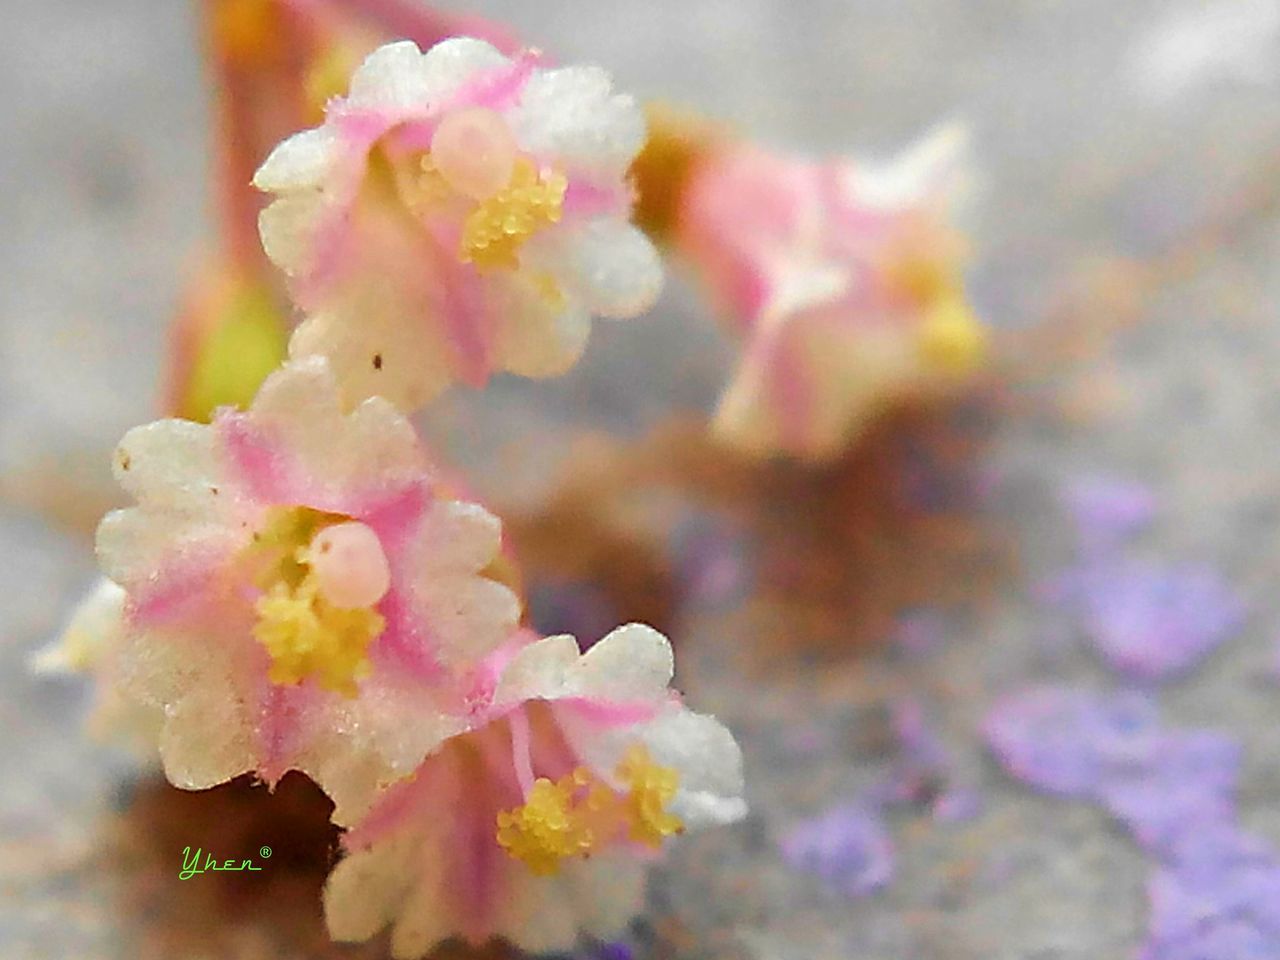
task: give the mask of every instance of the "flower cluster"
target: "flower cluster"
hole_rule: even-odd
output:
[[[100,683],[97,725],[156,749],[172,784],[200,790],[247,774],[272,787],[290,770],[305,773],[331,797],[346,851],[325,888],[326,918],[336,940],[363,940],[390,925],[395,956],[416,957],[451,935],[479,943],[498,936],[534,949],[569,948],[580,934],[615,934],[639,906],[644,866],[675,833],[743,817],[741,756],[731,734],[714,719],[690,712],[672,690],[673,656],[666,637],[638,623],[618,628],[584,654],[572,636],[540,637],[522,626],[498,518],[457,494],[432,461],[406,414],[455,378],[478,384],[494,369],[551,374],[577,357],[592,313],[620,317],[641,311],[657,292],[662,274],[651,244],[627,222],[632,197],[624,175],[645,133],[637,109],[595,68],[542,69],[535,53],[509,59],[482,41],[453,38],[422,54],[411,42],[383,46],[355,72],[347,97],[330,101],[324,125],[281,143],[258,171],[257,184],[278,195],[261,217],[262,240],[307,313],[283,362],[242,405],[208,410],[207,423],[169,418],[130,430],[116,450],[113,471],[134,503],[107,515],[98,528],[97,551],[106,579],[82,605],[61,641],[38,658],[40,668],[90,670]],[[243,353],[232,343],[212,359],[226,367]]]
[[[669,641],[654,629],[633,623],[613,631],[582,655],[573,637],[517,637],[475,690],[470,728],[427,758],[416,774],[391,788],[343,838],[348,856],[336,867],[324,893],[331,933],[339,940],[362,940],[390,925],[395,956],[415,956],[450,934],[476,942],[496,933],[531,950],[551,950],[572,942],[577,931],[602,936],[618,930],[635,910],[641,891],[644,864],[670,835],[698,826],[729,823],[744,815],[739,751],[730,735],[715,719],[690,712],[668,688],[673,665]]]
[[[898,398],[942,388],[969,374],[983,354],[985,334],[966,303],[962,278],[965,244],[952,223],[953,208],[966,183],[965,137],[957,127],[943,127],[889,163],[840,160],[827,163],[774,155],[753,146],[717,144],[693,169],[682,197],[674,243],[700,274],[728,323],[744,342],[740,366],[720,402],[714,426],[730,443],[757,454],[783,453],[817,460],[837,454],[875,412]]]
[[[289,276],[291,293],[306,317],[289,346],[293,357],[320,355],[329,358],[347,402],[377,393],[407,409],[422,406],[453,381],[481,386],[495,370],[542,377],[561,373],[577,359],[585,345],[592,315],[625,319],[647,310],[661,288],[661,264],[649,240],[629,220],[633,197],[626,173],[645,136],[643,117],[631,97],[613,93],[608,75],[596,67],[544,68],[536,51],[508,57],[484,41],[455,37],[423,53],[410,41],[378,48],[354,73],[347,96],[329,101],[324,124],[280,143],[257,171],[255,185],[275,195],[259,221],[266,254]]]
[[[95,667],[113,699],[100,710],[154,736],[169,780],[184,789],[206,788],[246,773],[272,785],[291,769],[305,772],[332,797],[347,852],[325,889],[326,916],[335,939],[365,939],[390,923],[397,957],[416,957],[449,935],[480,942],[497,935],[537,950],[569,946],[579,933],[613,934],[638,907],[643,865],[668,837],[700,824],[733,822],[744,814],[740,754],[730,734],[712,718],[690,712],[668,688],[674,664],[667,638],[645,625],[622,626],[583,654],[569,635],[543,639],[518,627],[519,601],[499,578],[500,525],[482,506],[452,498],[433,470],[410,423],[383,398],[373,396],[346,413],[326,360],[290,361],[269,377],[248,410],[221,409],[209,425],[169,419],[134,429],[116,450],[115,474],[137,503],[107,515],[98,532],[98,552],[108,580],[84,603],[59,646],[42,657],[43,666]]]
[[[389,928],[393,955],[416,958],[451,936],[479,944],[496,936],[537,951],[567,948],[581,935],[615,934],[640,904],[645,866],[675,834],[745,816],[740,750],[724,726],[687,708],[671,687],[674,664],[668,639],[644,624],[620,626],[584,652],[570,635],[542,637],[525,627],[499,520],[444,478],[407,417],[455,382],[480,387],[499,371],[539,377],[563,373],[582,354],[593,317],[631,318],[653,304],[663,279],[657,251],[631,215],[696,266],[745,346],[714,423],[721,435],[750,451],[820,458],[836,454],[880,405],[955,382],[978,363],[985,338],[963,295],[964,244],[950,221],[964,177],[961,136],[948,128],[887,165],[780,158],[712,132],[693,145],[659,135],[638,160],[647,133],[640,109],[598,67],[550,67],[539,54],[457,36],[423,50],[409,40],[378,47],[349,78],[319,54],[352,52],[323,30],[306,32],[305,55],[292,56],[280,26],[321,7],[248,3],[213,24],[230,72],[290,90],[288,116],[304,102],[314,127],[288,137],[266,155],[243,142],[224,159],[230,210],[225,259],[179,322],[169,405],[192,419],[166,419],[129,431],[115,452],[115,476],[134,502],[102,520],[96,542],[104,577],[39,667],[92,671],[99,683],[94,725],[157,752],[173,785],[200,790],[246,774],[272,787],[290,770],[305,773],[332,799],[344,850],[324,889],[324,913],[334,939],[359,942]],[[301,319],[290,335],[269,261],[279,269]],[[280,119],[264,106],[265,118],[229,117],[227,129],[261,132]],[[270,197],[261,212],[246,193],[252,184]]]

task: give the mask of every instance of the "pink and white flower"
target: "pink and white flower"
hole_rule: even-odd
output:
[[[967,182],[966,137],[957,127],[943,127],[891,162],[818,161],[774,155],[748,145],[720,147],[697,166],[682,202],[676,243],[709,287],[729,325],[745,342],[739,366],[720,403],[714,426],[722,437],[755,454],[783,453],[816,460],[836,455],[878,409],[900,398],[945,387],[970,374],[983,353],[984,331],[967,306],[963,287],[964,241],[953,222],[956,204]]]
[[[583,654],[570,635],[538,639],[521,634],[489,660],[488,679],[474,688],[468,730],[442,743],[412,777],[390,788],[344,838],[347,855],[333,870],[325,890],[325,913],[332,937],[345,941],[365,940],[390,926],[392,954],[399,959],[420,957],[440,940],[456,936],[477,944],[498,936],[533,952],[571,947],[579,935],[614,936],[642,906],[644,870],[670,835],[700,826],[733,822],[745,815],[740,751],[729,732],[713,718],[689,711],[668,687],[674,665],[668,639],[648,626],[632,624],[616,629]]]
[[[124,593],[119,679],[126,694],[163,712],[160,751],[168,778],[179,787],[198,790],[250,771],[270,784],[290,769],[304,770],[330,794],[343,814],[364,809],[378,789],[414,770],[428,752],[463,726],[459,677],[508,638],[519,613],[510,590],[482,574],[499,549],[500,523],[481,507],[443,497],[421,444],[409,422],[384,399],[371,398],[345,414],[326,362],[316,358],[289,364],[268,377],[249,410],[221,409],[209,425],[166,419],[128,432],[115,454],[115,474],[137,505],[110,513],[99,527],[97,545],[102,568]]]
[[[661,285],[661,263],[648,239],[628,221],[634,196],[626,174],[646,135],[642,115],[631,97],[613,93],[609,76],[597,67],[544,68],[536,51],[508,58],[484,41],[455,37],[422,52],[409,41],[382,46],[353,75],[348,95],[329,102],[324,124],[281,142],[257,171],[254,184],[276,197],[260,218],[261,237],[269,257],[288,275],[292,294],[306,316],[290,343],[292,356],[326,355],[349,405],[371,395],[385,396],[404,409],[418,408],[455,380],[479,387],[497,370],[542,377],[562,373],[582,354],[592,315],[626,319],[649,308]]]

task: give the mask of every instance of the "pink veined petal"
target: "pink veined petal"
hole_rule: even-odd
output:
[[[279,446],[272,444],[269,438],[243,412],[230,412],[219,416],[214,424],[237,481],[251,499],[267,504],[290,502],[289,492],[293,484],[294,465]]]
[[[411,603],[400,591],[391,591],[376,608],[385,621],[384,630],[371,646],[370,655],[378,668],[402,672],[429,683],[443,676],[444,668],[430,652],[437,646],[421,617],[417,616]]]
[[[645,722],[656,716],[660,707],[652,703],[638,702],[613,702],[581,697],[571,697],[554,701],[555,706],[591,723],[604,727],[623,727]]]

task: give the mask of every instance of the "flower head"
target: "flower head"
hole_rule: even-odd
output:
[[[98,550],[103,568],[125,593],[121,662],[124,687],[133,697],[164,709],[160,747],[167,774],[179,786],[200,789],[249,771],[273,782],[291,768],[309,773],[343,808],[360,809],[379,787],[414,769],[426,753],[457,727],[459,678],[508,637],[519,611],[510,590],[482,574],[499,547],[499,522],[480,507],[442,497],[413,428],[388,402],[375,397],[344,414],[333,379],[323,359],[288,364],[268,378],[249,410],[221,409],[209,425],[169,419],[131,430],[116,452],[115,473],[137,505],[107,515],[98,531]]]
[[[474,697],[469,726],[427,758],[412,778],[391,788],[343,840],[348,854],[333,871],[324,895],[330,933],[338,940],[364,940],[390,925],[393,954],[399,958],[419,957],[440,940],[456,935],[477,943],[499,935],[529,950],[564,949],[581,933],[602,936],[616,934],[641,904],[643,867],[672,835],[703,824],[733,822],[744,815],[740,753],[729,732],[712,718],[688,711],[668,688],[673,666],[667,638],[649,627],[633,623],[613,631],[583,655],[572,636],[530,641],[521,635],[492,658],[492,682]]]
[[[757,454],[781,452],[815,459],[835,455],[877,409],[901,397],[945,385],[970,372],[983,354],[984,334],[965,301],[962,276],[964,243],[950,221],[955,197],[963,183],[963,134],[950,126],[932,135],[892,162],[880,164],[849,161],[820,162],[776,156],[752,147],[723,147],[697,164],[682,200],[677,243],[709,285],[728,321],[745,342],[739,368],[721,400],[715,426],[723,437]]]
[[[542,68],[536,52],[509,58],[481,40],[455,38],[422,52],[410,41],[389,44],[374,51],[352,77],[348,96],[330,101],[323,125],[280,143],[257,172],[255,184],[276,196],[259,221],[265,250],[289,277],[292,294],[307,316],[290,343],[292,356],[328,356],[347,403],[381,394],[406,409],[421,406],[454,380],[480,386],[496,370],[543,377],[566,370],[583,350],[592,315],[621,318],[637,315],[651,304],[661,284],[661,265],[647,238],[627,221],[633,201],[626,170],[644,140],[644,121],[632,98],[612,93],[609,76],[595,67]]]

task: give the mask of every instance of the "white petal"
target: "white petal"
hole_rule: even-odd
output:
[[[618,935],[643,907],[645,872],[645,863],[630,853],[606,852],[589,859],[564,863],[556,876],[540,877],[523,874],[507,898],[508,906],[495,932],[527,951],[539,953],[571,949],[581,934],[608,939]]]
[[[137,500],[170,507],[197,506],[202,509],[213,507],[211,488],[216,487],[219,472],[212,429],[205,425],[183,420],[167,419],[132,428],[117,447],[113,460],[113,471],[119,484]]]
[[[570,66],[535,72],[526,85],[519,104],[509,116],[517,139],[525,149],[574,169],[590,172],[603,177],[624,175],[631,161],[643,145],[646,133],[643,115],[632,97],[612,94],[612,82],[608,73],[597,66]]]
[[[664,698],[674,670],[674,656],[668,639],[658,631],[644,624],[634,623],[616,628],[588,650],[575,665],[570,674],[570,688],[584,695],[614,700],[651,700]]]
[[[361,403],[342,423],[342,438],[335,438],[335,447],[341,442],[341,449],[334,449],[326,461],[337,483],[354,484],[375,475],[384,487],[395,487],[404,479],[426,477],[430,466],[413,425],[392,403],[380,396],[373,396]]]
[[[400,911],[407,888],[420,871],[413,861],[420,853],[420,836],[411,832],[397,837],[384,839],[372,847],[349,854],[338,863],[327,879],[323,894],[325,919],[331,939],[342,942],[359,942],[371,938],[392,921]]]
[[[544,378],[562,375],[581,357],[590,333],[591,319],[580,298],[567,290],[562,290],[562,304],[551,304],[526,278],[538,271],[552,276],[559,270],[564,259],[560,252],[562,245],[547,244],[542,250],[536,236],[526,247],[521,259],[530,268],[510,277],[509,282],[491,284],[491,312],[500,325],[497,338],[498,355],[496,365],[521,376]]]
[[[333,128],[323,126],[297,133],[276,146],[254,175],[253,183],[258,189],[277,193],[321,186],[332,172],[338,154],[339,140]]]
[[[312,314],[299,325],[290,339],[289,352],[292,358],[323,356],[329,359],[338,381],[344,404],[353,405],[370,396],[383,396],[406,412],[418,409],[434,399],[451,381],[445,353],[434,328],[396,296],[391,284],[383,282],[379,292],[367,284],[356,294]]]
[[[505,667],[495,694],[495,703],[504,704],[532,699],[554,699],[564,694],[566,673],[578,662],[580,652],[577,642],[571,635],[556,635],[539,640],[521,649]]]
[[[313,780],[335,805],[330,820],[339,827],[348,827],[358,821],[369,809],[381,790],[396,779],[392,770],[375,749],[354,750],[350,737],[331,731],[312,741],[302,753],[294,759],[291,766]]]
[[[605,939],[614,937],[623,931],[632,918],[642,911],[644,904],[646,864],[629,853],[607,853],[571,864],[563,873],[574,890],[570,898],[578,907],[580,929],[589,935]]]
[[[570,888],[562,876],[548,877],[530,876],[522,882],[529,896],[523,906],[521,920],[502,931],[515,945],[527,952],[537,954],[566,951],[576,945],[579,927],[576,911],[579,906],[572,897]]]
[[[690,827],[706,824],[724,824],[741,819],[748,812],[743,796],[742,754],[730,732],[713,717],[694,713],[674,704],[646,726],[641,735],[656,763],[677,769],[680,777],[679,791],[671,809]]]
[[[260,238],[268,258],[288,276],[304,275],[309,269],[313,260],[316,232],[327,205],[326,197],[319,191],[301,191],[282,195],[260,212],[258,222]]]
[[[477,74],[503,67],[511,62],[489,43],[478,39],[466,37],[457,37],[444,40],[431,48],[424,56],[425,82],[433,105],[456,92]]]
[[[968,185],[970,162],[970,137],[967,128],[960,122],[951,122],[935,127],[893,159],[875,162],[869,161],[855,162],[847,169],[844,185],[852,200],[884,210],[894,210],[918,204],[956,201]]]
[[[353,74],[346,103],[352,107],[407,110],[417,107],[425,108],[429,97],[428,74],[424,58],[416,44],[406,40],[387,44],[373,51]]]
[[[637,227],[619,218],[595,219],[576,230],[567,244],[567,263],[562,266],[564,281],[583,301],[592,314],[622,320],[642,314],[652,306],[661,291],[663,280],[662,262],[651,242]]]
[[[366,399],[349,414],[345,414],[337,383],[324,355],[294,358],[266,379],[250,410],[254,420],[268,427],[311,481],[335,490],[366,486],[373,478],[382,489],[393,489],[405,483],[426,480],[429,469],[426,456],[410,422],[392,404],[378,395]]]
[[[438,577],[419,585],[422,613],[429,620],[431,634],[438,639],[442,659],[447,663],[459,665],[474,661],[507,640],[519,617],[521,604],[508,588],[496,582],[461,572],[451,578]]]
[[[416,875],[420,880],[405,898],[391,933],[391,955],[396,960],[415,960],[426,955],[437,945],[457,932],[455,917],[451,916],[447,905],[449,901],[442,888],[443,872],[438,869],[418,867]],[[431,853],[419,847],[416,855],[420,864]]]
[[[216,516],[194,517],[187,521],[174,511],[148,511],[138,507],[109,512],[100,523],[96,534],[95,547],[101,570],[111,579],[131,590],[171,569],[184,558],[184,551],[189,545],[198,543],[202,557],[228,554],[244,543],[243,531],[226,525]]]
[[[201,675],[199,682],[188,689],[186,695],[166,709],[164,726],[160,740],[160,751],[166,775],[170,782],[181,789],[198,790],[216,786],[257,768],[256,736],[245,705],[238,695],[234,684],[217,676]]]
[[[119,639],[123,626],[123,612],[126,592],[110,579],[102,578],[88,595],[77,605],[69,622],[59,638],[32,657],[32,669],[39,673],[75,672],[89,669],[96,665],[106,650]]]
[[[474,572],[481,570],[493,561],[501,546],[501,522],[495,516],[478,504],[451,500],[439,500],[432,505],[425,518],[423,527],[415,542],[421,546],[422,557],[419,568],[423,571],[442,568]]]

